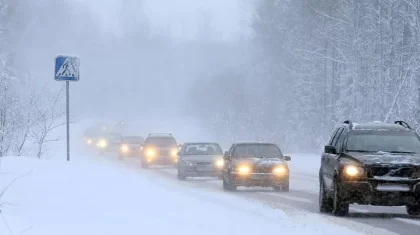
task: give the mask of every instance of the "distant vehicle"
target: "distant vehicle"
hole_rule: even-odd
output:
[[[221,171],[224,164],[223,155],[222,149],[220,148],[219,144],[215,143],[185,143],[182,148],[178,155],[177,176],[179,180],[184,180],[188,177],[206,176],[211,177],[215,176],[217,177],[221,177]]]
[[[122,138],[119,152],[118,159],[122,160],[126,157],[140,157],[142,148],[144,144],[145,141],[143,137],[139,136],[127,136]]]
[[[229,150],[224,155],[224,164],[222,172],[223,189],[227,191],[233,191],[237,189],[237,186],[254,187],[252,186],[271,187],[276,191],[289,191],[289,169],[286,162],[292,159],[288,156],[284,156],[277,144],[260,142],[241,142],[239,143],[234,143]]]
[[[420,215],[420,139],[418,135],[406,122],[396,120],[393,124],[377,122],[358,124],[354,124],[350,121],[346,121],[335,130],[322,155],[321,165],[319,173],[319,208],[321,213],[332,213],[337,216],[343,216],[349,214],[349,205],[353,203],[380,206],[405,206],[408,215]]]
[[[117,133],[105,133],[99,138],[97,142],[97,146],[100,152],[100,153],[111,152],[115,152],[119,151],[120,146],[122,138],[121,134]]]
[[[104,133],[104,132],[101,127],[103,126],[101,124],[91,125],[88,129],[85,130],[84,134],[84,138],[85,144],[87,144],[89,146],[94,146],[95,144],[98,140]]]
[[[147,168],[151,165],[168,165],[175,166],[178,160],[178,156],[177,155],[178,151],[178,147],[176,139],[171,134],[159,133],[150,133],[146,138],[142,151],[141,164],[142,168]]]

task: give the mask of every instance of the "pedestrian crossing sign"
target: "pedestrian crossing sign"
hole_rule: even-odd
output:
[[[79,79],[79,68],[80,62],[78,57],[62,55],[60,55],[55,57],[55,80],[58,81],[78,81]]]

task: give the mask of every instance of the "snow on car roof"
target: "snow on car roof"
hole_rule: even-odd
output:
[[[265,141],[238,141],[233,144],[239,145],[237,144],[271,144],[275,145],[274,143]]]

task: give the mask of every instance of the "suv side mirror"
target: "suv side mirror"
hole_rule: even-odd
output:
[[[327,145],[326,147],[325,145],[324,152],[326,153],[333,154],[337,154],[337,148],[336,150],[335,146],[333,146]]]
[[[285,161],[291,161],[291,157],[289,156],[284,156]]]
[[[227,150],[225,153],[224,151],[223,159],[225,160],[229,160],[229,153]]]

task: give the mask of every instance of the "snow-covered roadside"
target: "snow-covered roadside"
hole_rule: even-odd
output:
[[[270,233],[281,231],[285,233],[314,234],[358,234],[347,229],[324,223],[294,220],[280,210],[276,210],[229,195],[220,192],[208,193],[190,189],[175,184],[171,185],[153,182],[135,171],[121,168],[105,162],[87,160],[68,163],[56,160],[42,160],[20,157],[5,157],[2,161],[2,170],[4,174],[0,183],[1,188],[17,176],[28,174],[14,183],[4,195],[2,200],[16,205],[3,205],[3,214],[14,235],[26,230],[25,234],[61,234],[137,234],[141,233],[162,234],[231,234],[239,231],[243,234]],[[0,225],[0,234],[9,234],[7,226],[1,220]]]

